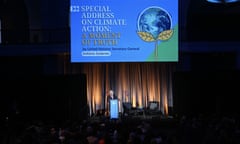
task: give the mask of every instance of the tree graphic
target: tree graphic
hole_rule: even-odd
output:
[[[140,38],[145,41],[148,42],[155,42],[155,55],[157,58],[158,54],[158,42],[159,40],[164,41],[165,41],[171,38],[173,34],[173,30],[171,29],[169,30],[165,30],[159,33],[157,38],[154,38],[154,37],[151,33],[147,32],[143,32],[141,31],[137,32]]]

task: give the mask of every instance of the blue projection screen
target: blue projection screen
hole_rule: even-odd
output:
[[[147,62],[174,62],[178,61],[178,0],[132,0],[128,1],[120,0],[71,0],[70,11],[71,42],[71,62]]]

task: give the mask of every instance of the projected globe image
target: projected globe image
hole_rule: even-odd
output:
[[[149,33],[150,34],[156,39],[157,39],[158,35],[163,31],[171,29],[171,18],[169,14],[163,9],[159,7],[150,7],[146,9],[139,15],[137,23],[138,31],[145,32]]]

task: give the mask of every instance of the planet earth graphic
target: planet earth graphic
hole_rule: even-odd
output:
[[[149,7],[143,10],[140,14],[138,18],[137,25],[137,27],[138,31],[145,32],[152,34],[152,35],[156,40],[158,36],[162,31],[163,31],[172,29],[171,28],[172,23],[171,18],[171,17],[168,12],[163,9],[160,7],[155,6],[153,7]]]

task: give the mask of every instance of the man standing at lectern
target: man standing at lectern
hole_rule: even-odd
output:
[[[108,95],[107,96],[107,104],[106,115],[108,116],[110,112],[110,100],[117,99],[119,98],[115,95],[115,94],[113,90],[110,90]]]

